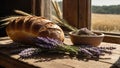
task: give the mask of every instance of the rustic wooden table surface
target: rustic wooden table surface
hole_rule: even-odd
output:
[[[103,42],[99,45],[102,46],[112,46],[117,48],[111,52],[113,52],[113,54],[111,55],[107,55],[107,54],[104,56],[101,57],[106,58],[112,58],[110,59],[101,59],[98,61],[90,60],[87,62],[80,60],[67,58],[66,56],[66,58],[61,56],[52,55],[49,57],[42,57],[42,61],[41,58],[33,59],[20,60],[18,55],[13,55],[9,54],[9,50],[7,49],[2,49],[1,47],[4,46],[8,45],[13,42],[13,41],[8,38],[10,37],[2,37],[1,39],[0,37],[0,65],[7,68],[28,68],[26,67],[33,68],[38,68],[36,67],[45,68],[111,68],[109,67],[113,64],[119,59],[120,55],[120,44],[107,43]],[[70,44],[68,45],[72,44],[69,38],[66,38],[64,42],[67,44]],[[53,56],[55,57],[52,57]]]

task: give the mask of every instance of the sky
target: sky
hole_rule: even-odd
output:
[[[111,5],[120,5],[120,0],[90,0],[92,1],[92,5],[97,5],[99,6],[108,5],[106,6]]]
[[[92,5],[103,6],[104,5],[108,5],[106,6],[111,5],[120,5],[120,0],[90,0],[92,1]],[[61,0],[56,0],[59,1],[63,1]],[[74,0],[73,1],[74,3]]]

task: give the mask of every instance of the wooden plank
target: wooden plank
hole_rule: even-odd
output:
[[[105,34],[105,36],[103,40],[105,42],[111,43],[109,42],[113,43],[120,44],[120,34],[119,33],[115,33],[102,31],[92,31],[97,33],[101,33]]]
[[[32,4],[31,9],[32,7],[32,13],[33,15],[46,17],[47,19],[51,19],[51,11],[52,13],[51,8],[51,0],[32,0]]]
[[[63,8],[64,6],[63,11],[63,16],[68,22],[69,23],[74,26],[78,28],[88,27],[86,28],[91,29],[91,0],[74,0],[74,2],[71,0],[63,0]]]
[[[75,1],[71,0],[63,0],[63,8],[64,6],[63,11],[63,16],[65,20],[67,20],[68,23],[73,26],[78,27],[78,0],[73,0]]]
[[[31,11],[33,15],[40,16],[41,16],[41,6],[42,0],[31,0],[31,10],[33,11]]]
[[[35,6],[36,4],[35,9],[35,15],[37,16],[41,16],[41,0],[36,0],[36,2]]]
[[[6,68],[39,68],[39,67],[28,64],[24,62],[22,62],[12,58],[11,57],[4,54],[0,52],[0,65]]]
[[[32,14],[35,15],[36,11],[35,9],[36,5],[36,0],[31,0],[32,5],[31,3]]]
[[[42,56],[42,54],[39,58],[35,58],[23,60],[18,60],[19,56],[17,55],[11,55],[7,52],[9,52],[8,49],[0,49],[0,52],[2,52],[7,55],[10,55],[6,57],[5,55],[1,54],[0,57],[1,62],[0,63],[1,64],[5,66],[8,66],[13,68],[17,67],[18,68],[18,66],[24,66],[24,64],[28,66],[30,65],[38,67],[47,68],[89,68],[87,67],[91,68],[95,67],[100,68],[110,68],[111,65],[117,61],[120,55],[120,48],[119,44],[108,43],[104,43],[104,42],[99,45],[101,46],[105,46],[105,47],[109,46],[113,46],[117,48],[118,49],[113,50],[113,54],[111,55],[100,56],[104,58],[107,57],[112,58],[110,59],[105,59],[107,60],[103,59],[100,59],[100,61],[95,61],[91,60],[87,62],[80,60],[72,58],[74,59],[71,59],[68,57],[61,55],[55,55],[51,54],[53,55],[48,55]],[[0,41],[0,42],[1,46],[3,44],[4,44],[4,47],[6,42],[6,44],[10,44],[6,41],[13,42],[8,38],[9,39],[5,38],[2,38]],[[65,38],[65,41],[64,42],[69,45],[71,45],[72,44],[69,38]],[[23,62],[23,65],[20,63]],[[16,66],[13,67],[13,65],[14,65]],[[5,42],[3,43],[1,43],[1,42]],[[17,64],[16,62],[17,60]],[[12,66],[10,66],[11,64]]]
[[[51,0],[41,0],[41,16],[45,17],[50,20],[51,20],[51,16],[52,10]]]
[[[82,28],[87,27],[89,30],[91,27],[91,0],[77,0],[80,2],[78,2],[79,4],[78,13],[78,17],[79,23],[78,21],[79,28]]]
[[[112,35],[105,35],[105,38],[103,40],[104,42],[108,42],[120,44],[120,36]]]

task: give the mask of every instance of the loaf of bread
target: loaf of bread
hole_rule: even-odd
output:
[[[43,17],[31,16],[22,16],[20,17],[19,17],[10,21],[6,29],[6,31],[9,37],[14,41],[19,42],[26,43],[30,44],[28,43],[33,43],[31,39],[33,38],[40,37],[47,37],[59,40],[60,41],[64,41],[64,33],[62,29],[57,25],[49,20],[47,20],[47,19]]]

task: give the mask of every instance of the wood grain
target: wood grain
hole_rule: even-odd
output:
[[[79,23],[78,21],[79,28],[84,28],[85,27],[89,29],[91,28],[91,0],[78,0],[79,5],[78,12],[78,17]]]
[[[63,0],[63,8],[64,6],[63,11],[63,16],[65,20],[67,20],[68,23],[73,26],[78,27],[78,0],[74,0],[74,3],[73,0]]]
[[[87,62],[80,60],[74,59],[74,58],[72,59],[68,57],[61,55],[54,55],[56,54],[48,55],[41,55],[40,58],[33,59],[19,60],[18,61],[19,56],[17,54],[13,55],[10,55],[9,53],[9,49],[0,49],[0,65],[4,66],[8,68],[29,68],[27,67],[32,68],[38,67],[43,68],[91,68],[95,67],[100,68],[111,68],[109,67],[113,65],[112,64],[116,62],[120,56],[120,46],[119,44],[107,43],[103,42],[99,45],[102,46],[106,46],[104,47],[112,46],[118,48],[112,51],[113,53],[112,55],[108,55],[106,54],[105,56],[101,56],[101,58],[112,58],[110,59],[100,59],[100,61],[97,61],[91,60]],[[7,37],[3,38],[5,37],[1,38],[0,39],[0,46],[5,46],[6,44],[6,46],[10,44],[11,43],[12,43],[11,39],[10,39]],[[68,38],[66,38],[64,42],[69,45],[73,44],[72,43],[70,39]],[[9,44],[8,42],[9,40]]]
[[[91,27],[91,0],[74,0],[74,2],[71,0],[63,0],[63,8],[64,6],[63,11],[63,16],[68,22],[70,24],[78,28],[88,27],[86,28],[90,29]]]

